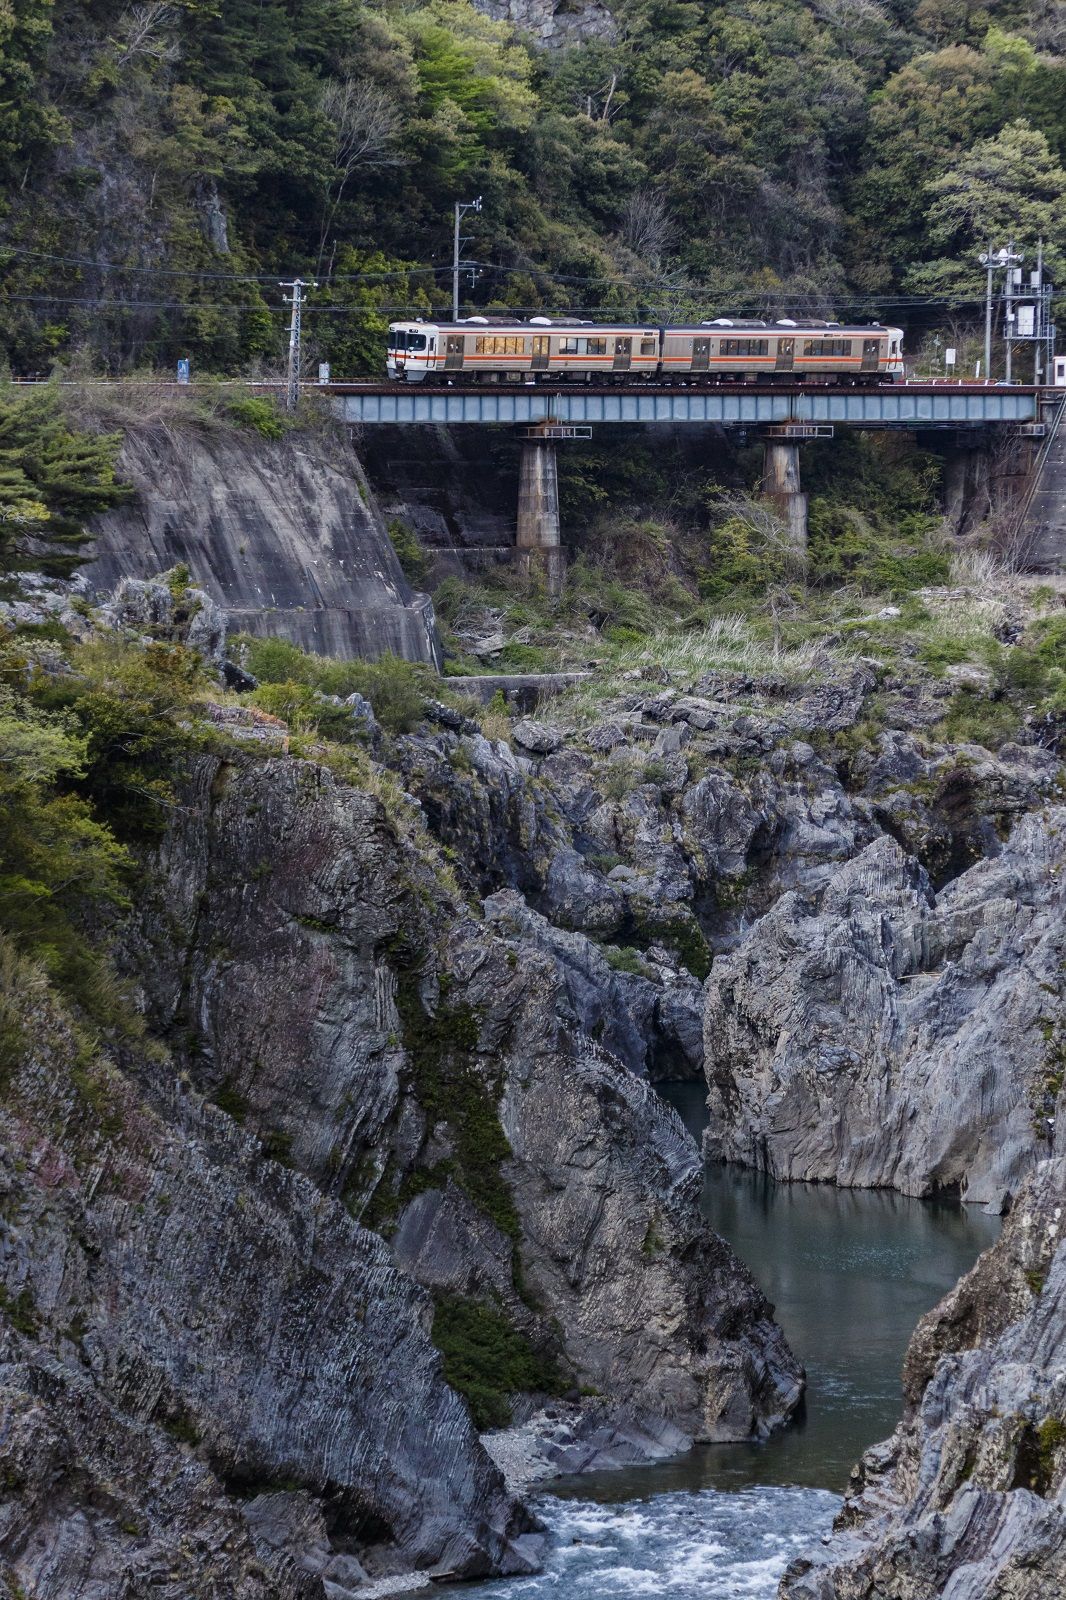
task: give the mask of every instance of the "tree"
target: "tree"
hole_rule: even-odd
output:
[[[1066,173],[1056,160],[1043,133],[1033,130],[1023,119],[1008,124],[995,137],[981,140],[957,158],[942,175],[924,186],[929,202],[926,223],[931,244],[943,252],[940,258],[910,273],[907,284],[924,291],[981,294],[982,274],[976,258],[982,248],[1013,238],[1019,246],[1032,248],[1040,236],[1045,240],[1045,257],[1052,279],[1060,279],[1066,267]]]
[[[119,435],[87,434],[71,428],[62,415],[57,390],[50,388],[20,392],[10,386],[0,389],[0,577],[17,570],[39,569],[53,575],[67,575],[82,558],[78,549],[86,540],[82,518],[113,505],[127,492],[116,481],[115,460],[120,440]]]
[[[862,174],[853,187],[850,248],[854,277],[862,287],[879,291],[927,252],[925,217],[928,201],[925,185],[955,153],[981,134],[992,131],[994,72],[990,58],[967,46],[953,46],[917,57],[889,79],[871,107],[866,145],[861,158]]]
[[[322,115],[333,131],[332,163],[334,175],[328,187],[323,207],[316,271],[320,272],[328,238],[349,181],[360,167],[397,165],[399,157],[391,147],[400,122],[397,108],[389,94],[379,86],[347,77],[343,81],[329,80],[323,88],[320,101]]]

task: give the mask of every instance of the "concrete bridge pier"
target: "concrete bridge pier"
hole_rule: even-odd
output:
[[[542,436],[525,436],[522,440],[519,480],[516,540],[516,562],[520,571],[533,578],[543,575],[549,594],[556,596],[561,593],[565,572],[565,551],[561,548],[556,444],[553,438]]]
[[[764,468],[761,489],[762,497],[773,506],[787,527],[789,539],[798,548],[806,548],[808,531],[808,495],[801,490],[799,444],[787,438],[769,437],[764,440]]]

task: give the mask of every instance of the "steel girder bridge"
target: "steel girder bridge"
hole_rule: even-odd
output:
[[[352,426],[500,426],[517,428],[523,443],[519,483],[516,549],[521,566],[541,565],[553,591],[559,590],[563,573],[555,447],[560,440],[590,437],[593,425],[695,425],[739,433],[754,431],[764,444],[763,494],[776,506],[795,543],[806,543],[808,499],[801,489],[799,447],[801,440],[832,437],[837,427],[861,430],[950,431],[971,446],[1003,434],[1040,438],[1062,392],[1031,387],[938,382],[893,384],[861,389],[795,385],[757,388],[741,385],[709,387],[538,385],[501,382],[489,385],[331,384],[328,390],[339,415]]]

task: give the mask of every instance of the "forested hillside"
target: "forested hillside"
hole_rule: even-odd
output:
[[[76,354],[116,370],[192,357],[199,368],[233,373],[278,360],[286,324],[277,277],[301,270],[322,282],[307,316],[309,359],[331,359],[338,374],[378,370],[381,321],[391,310],[446,304],[452,200],[484,196],[466,255],[485,265],[463,288],[477,305],[644,313],[813,311],[903,320],[912,343],[933,324],[974,319],[982,282],[974,251],[1011,233],[1027,248],[1043,233],[1053,271],[1066,284],[1066,9],[1061,0],[736,0],[621,0],[549,49],[464,0],[12,0],[0,9],[0,165],[3,177],[0,338],[14,373],[39,372]]]

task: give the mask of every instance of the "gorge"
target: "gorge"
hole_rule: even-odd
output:
[[[122,1570],[171,1593],[399,1595],[434,1579],[507,1577],[483,1593],[639,1592],[874,1596],[885,1572],[905,1586],[911,1537],[949,1574],[964,1540],[974,1599],[1015,1560],[1057,1570],[1059,1324],[1054,1309],[1062,947],[1060,766],[1035,717],[982,744],[950,719],[981,704],[979,681],[913,658],[898,606],[864,611],[851,644],[764,644],[738,617],[620,647],[621,660],[524,716],[403,664],[325,663],[278,639],[248,637],[233,670],[219,605],[179,567],[94,598],[86,582],[23,577],[7,606],[10,709],[23,740],[84,739],[65,759],[95,815],[113,817],[123,879],[89,903],[60,889],[69,935],[88,916],[114,972],[5,950],[5,1560],[33,1594],[108,1593]],[[919,635],[1010,639],[1015,663],[1058,639],[1057,591],[1012,580],[994,603],[963,584],[922,590]],[[38,763],[10,790],[15,848],[33,869],[50,798]],[[1002,1383],[1013,1407],[996,1450],[955,1438],[962,1419],[984,1438],[988,1386]],[[1005,1235],[940,1309],[930,1309],[993,1237],[1006,1210]],[[894,1373],[923,1311],[909,1356],[899,1430]]]
[[[6,0],[0,28],[0,1600],[626,1600],[1055,1600],[1066,1593],[1066,768],[1066,359],[1054,352],[1066,267],[1066,14],[1050,0]],[[439,386],[406,384],[411,353],[445,362]]]

